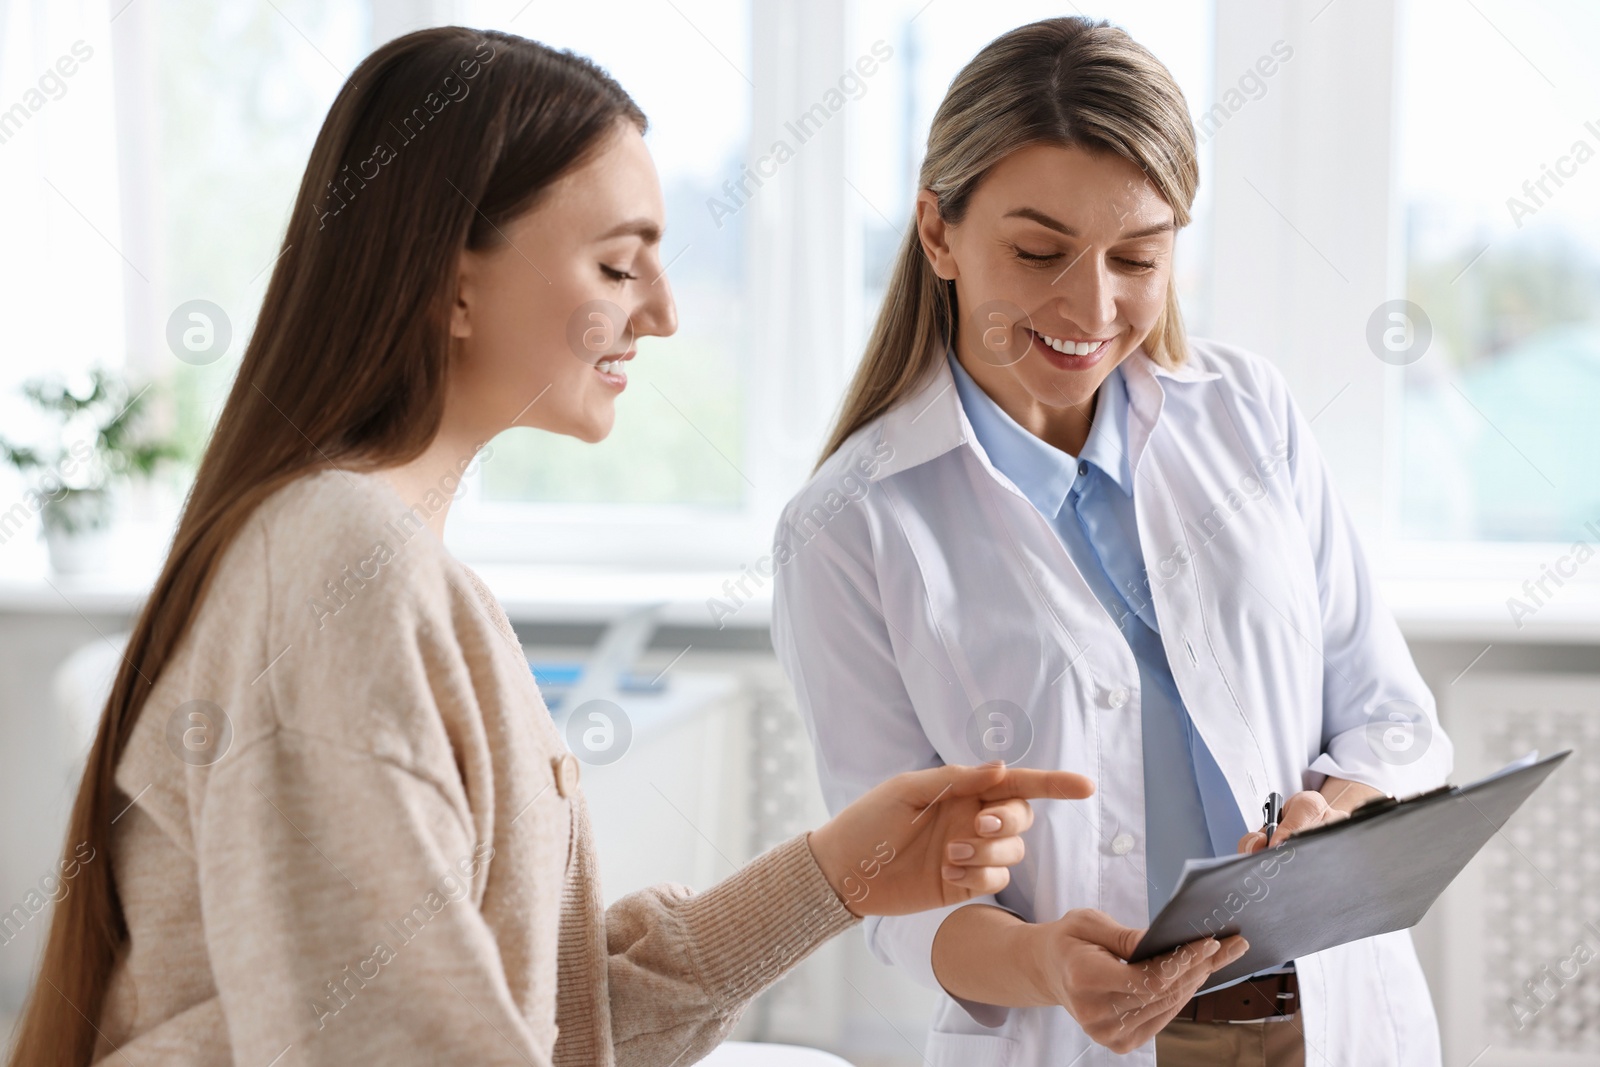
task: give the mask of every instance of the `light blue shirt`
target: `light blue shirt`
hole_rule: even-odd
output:
[[[980,388],[952,354],[949,359],[962,406],[983,451],[1050,522],[1101,604],[1118,625],[1136,659],[1140,676],[1146,823],[1146,856],[1150,914],[1152,919],[1171,896],[1186,858],[1233,854],[1246,829],[1223,774],[1193,724],[1176,687],[1161,640],[1137,529],[1126,443],[1128,397],[1120,366],[1101,385],[1089,436],[1078,458],[1055,448],[1017,424]]]

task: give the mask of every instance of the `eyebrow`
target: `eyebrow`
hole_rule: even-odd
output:
[[[1015,217],[1027,219],[1067,236],[1076,238],[1080,236],[1079,232],[1073,228],[1034,208],[1024,207],[1007,212],[1005,218]],[[1174,230],[1175,226],[1172,220],[1167,221],[1122,234],[1118,239],[1125,240],[1140,238]]]
[[[623,236],[637,236],[647,244],[658,244],[662,236],[662,228],[651,219],[640,217],[623,222],[601,236],[600,241]]]

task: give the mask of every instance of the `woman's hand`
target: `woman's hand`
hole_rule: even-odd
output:
[[[1365,784],[1329,776],[1319,791],[1301,791],[1290,796],[1284,805],[1277,831],[1268,843],[1264,830],[1252,831],[1241,838],[1238,847],[1239,853],[1252,853],[1283,843],[1291,835],[1325,823],[1335,822],[1349,817],[1350,813],[1369,800],[1384,796],[1384,792]]]
[[[1236,961],[1248,950],[1248,943],[1238,934],[1219,941],[1210,937],[1187,943],[1165,954],[1136,964],[1127,962],[1145,931],[1120,925],[1103,912],[1092,909],[1074,909],[1055,922],[1028,925],[1025,944],[1032,949],[1025,964],[1033,972],[1044,1001],[1064,1006],[1091,1039],[1121,1055],[1145,1044],[1172,1019],[1213,972]]]
[[[997,762],[975,767],[948,766],[897,775],[869,791],[807,837],[812,851],[826,878],[850,910],[858,916],[905,914],[961,902],[1002,889],[1010,880],[1007,868],[1022,860],[1024,849],[1020,834],[1033,823],[1029,798],[1077,800],[1093,795],[1091,780],[1070,772],[1011,768]]]

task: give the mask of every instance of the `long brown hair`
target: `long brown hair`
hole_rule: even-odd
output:
[[[1080,17],[1042,20],[1010,31],[987,45],[956,77],[932,120],[918,185],[937,194],[939,215],[951,225],[962,220],[975,190],[992,167],[1015,150],[1039,143],[1109,151],[1139,165],[1172,207],[1177,227],[1187,226],[1198,182],[1194,131],[1182,92],[1164,65],[1117,26]],[[913,223],[901,245],[878,319],[817,466],[859,429],[906,398],[944,356],[957,311],[952,294],[930,266]],[[1166,306],[1143,346],[1152,359],[1174,369],[1186,359],[1187,343],[1174,282],[1169,282]]]
[[[419,31],[385,44],[360,64],[340,91],[316,139],[252,337],[193,483],[166,562],[137,620],[102,716],[70,818],[67,852],[84,842],[107,861],[82,865],[73,889],[56,904],[35,986],[17,1029],[11,1067],[89,1064],[112,969],[128,932],[110,865],[111,818],[129,800],[117,793],[113,773],[145,700],[201,603],[220,557],[261,502],[296,477],[326,466],[371,469],[414,459],[429,445],[442,422],[456,266],[462,249],[490,247],[509,221],[530,208],[549,183],[584,161],[621,122],[645,130],[644,114],[614,80],[588,60],[506,33],[445,27]]]

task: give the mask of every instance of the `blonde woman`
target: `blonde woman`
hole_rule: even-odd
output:
[[[78,872],[53,917],[40,972],[9,1060],[13,1067],[150,1064],[184,1067],[691,1064],[726,1036],[750,1000],[818,945],[861,918],[948,904],[1002,888],[1033,814],[1024,797],[1083,798],[1092,786],[1072,772],[950,767],[891,779],[812,833],[795,836],[704,893],[658,885],[604,907],[576,764],[547,713],[510,622],[475,576],[440,541],[459,477],[486,440],[515,425],[597,441],[609,432],[639,337],[672,334],[677,317],[659,253],[664,206],[638,106],[590,61],[512,35],[446,26],[389,42],[361,64],[336,98],[315,144],[260,315],[154,590],[141,612],[91,750],[66,839]],[[1204,968],[1178,960],[1177,983],[1199,983]]]
[[[957,76],[932,122],[915,211],[876,326],[814,480],[792,501],[779,529],[774,641],[810,722],[826,799],[837,809],[894,773],[998,755],[1025,767],[1075,769],[1100,783],[1092,802],[1046,812],[1025,835],[1029,852],[1000,894],[920,915],[867,921],[873,951],[944,994],[926,1048],[930,1065],[1315,1064],[1410,1067],[1440,1062],[1435,1014],[1407,932],[1333,948],[1194,998],[1150,991],[1126,957],[1173,889],[1184,860],[1264,848],[1259,815],[1269,792],[1289,797],[1275,843],[1381,794],[1405,795],[1442,782],[1452,750],[1394,621],[1382,604],[1307,424],[1272,363],[1231,346],[1186,337],[1173,285],[1173,246],[1196,194],[1195,137],[1183,98],[1166,68],[1118,28],[1067,17],[1024,26],[992,42]],[[1371,738],[1400,721],[1417,743],[1399,752]]]

